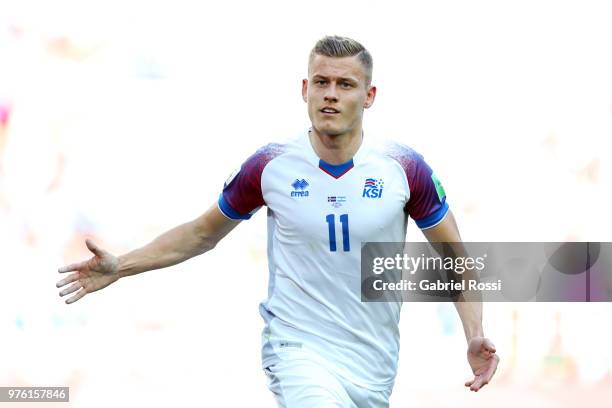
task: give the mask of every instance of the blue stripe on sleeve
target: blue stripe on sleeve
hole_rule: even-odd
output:
[[[439,209],[430,215],[425,218],[418,220],[414,220],[419,228],[423,229],[431,227],[435,225],[441,221],[449,210],[448,204],[444,201]]]
[[[252,214],[248,213],[243,215],[234,210],[229,204],[222,193],[221,193],[219,197],[218,204],[219,208],[225,216],[231,219],[236,220],[247,220],[251,218]]]

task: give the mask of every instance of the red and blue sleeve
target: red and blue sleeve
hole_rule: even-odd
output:
[[[275,144],[269,144],[256,152],[244,162],[238,172],[232,175],[226,182],[218,200],[218,206],[225,216],[231,219],[238,220],[245,220],[250,218],[259,208],[265,204],[263,197],[261,182],[263,170],[269,162],[283,152],[283,145]]]
[[[449,207],[446,201],[446,194],[440,182],[428,164],[424,161],[423,156],[406,146],[396,145],[391,151],[391,156],[400,163],[406,174],[410,191],[410,195],[404,209],[415,222],[419,228],[424,229],[432,227],[438,224],[448,212]]]

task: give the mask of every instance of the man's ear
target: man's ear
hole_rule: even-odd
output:
[[[307,103],[307,97],[308,81],[307,79],[303,79],[302,82],[302,97],[305,103],[306,101]]]
[[[364,108],[368,108],[371,107],[374,102],[377,90],[375,86],[370,86],[368,90],[366,100],[364,104]]]

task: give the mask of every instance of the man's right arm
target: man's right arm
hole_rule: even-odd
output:
[[[118,257],[118,272],[119,277],[131,276],[146,271],[168,267],[202,254],[214,248],[218,242],[240,223],[230,219],[220,211],[215,203],[202,215],[194,220],[178,226],[164,233],[145,246]]]
[[[201,216],[194,220],[169,230],[145,246],[118,257],[100,248],[90,240],[85,241],[87,246],[94,256],[87,260],[59,268],[58,273],[73,272],[58,282],[56,286],[63,289],[58,293],[62,296],[77,292],[65,302],[69,304],[75,302],[87,294],[104,288],[124,277],[151,270],[169,267],[201,254],[211,249],[240,222],[227,218],[215,204]]]

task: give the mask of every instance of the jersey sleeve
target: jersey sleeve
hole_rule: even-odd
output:
[[[406,212],[415,220],[418,227],[422,229],[430,228],[438,224],[448,212],[449,207],[446,201],[446,195],[442,185],[432,170],[424,160],[420,154],[415,161],[414,171],[409,177],[410,197],[405,207]]]
[[[404,208],[411,218],[413,218],[419,228],[424,229],[430,228],[442,221],[449,209],[446,199],[446,195],[442,185],[432,170],[420,154],[405,146],[396,145],[391,148],[391,156],[397,160],[405,171],[409,188],[409,198]]]
[[[261,206],[266,205],[263,196],[261,182],[262,174],[264,169],[269,162],[283,152],[283,146],[276,144],[269,144],[256,152],[245,161],[237,172],[235,172],[228,178],[218,199],[218,205],[223,214],[229,218],[235,220],[244,220],[249,219]]]

